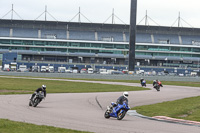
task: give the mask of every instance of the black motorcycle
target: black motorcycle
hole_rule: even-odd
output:
[[[155,84],[154,87],[157,91],[160,91],[160,87],[164,87],[163,86],[161,82],[159,82]]]
[[[44,93],[42,92],[37,93],[35,96],[34,96],[32,100],[29,101],[29,106],[31,106],[36,107],[44,98]]]

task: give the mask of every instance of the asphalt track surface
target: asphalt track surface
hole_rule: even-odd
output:
[[[53,94],[48,94],[46,99],[39,104],[36,108],[28,106],[29,99],[30,95],[0,95],[0,118],[2,118],[41,125],[46,125],[58,127],[83,131],[87,131],[101,133],[200,133],[200,127],[196,126],[190,126],[181,124],[164,122],[147,119],[135,116],[126,115],[124,119],[120,121],[114,118],[106,119],[104,117],[104,113],[106,109],[106,106],[110,105],[110,101],[116,101],[117,98],[123,94],[120,92],[108,92],[104,93],[75,93]],[[159,93],[154,89],[146,91],[137,91],[129,92],[129,106],[134,107],[134,106],[145,105],[180,99],[188,97],[199,96],[200,94],[200,88],[190,87],[169,86],[165,85]],[[118,83],[106,82],[106,84],[116,84],[134,86],[140,86],[139,84],[123,83]],[[147,87],[151,88],[151,85],[147,85]]]

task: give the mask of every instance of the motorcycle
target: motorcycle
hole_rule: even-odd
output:
[[[29,106],[31,106],[36,107],[44,98],[44,93],[42,92],[37,93],[35,96],[34,96],[32,100],[29,101]]]
[[[158,91],[160,91],[160,87],[163,87],[161,82],[160,81],[154,85],[154,88]]]
[[[144,79],[141,83],[142,88],[144,85],[146,88],[146,81]]]
[[[122,120],[124,117],[126,113],[130,108],[127,103],[128,102],[123,102],[122,106],[121,104],[116,105],[116,103],[112,102],[111,105],[115,107],[111,108],[108,106],[106,111],[104,115],[104,117],[108,119],[108,118],[113,117],[119,119],[117,120]]]

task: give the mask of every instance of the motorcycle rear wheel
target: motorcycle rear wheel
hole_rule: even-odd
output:
[[[124,111],[121,113],[120,113],[122,109],[118,112],[117,118],[118,120],[122,120],[124,117],[126,113],[126,111]]]

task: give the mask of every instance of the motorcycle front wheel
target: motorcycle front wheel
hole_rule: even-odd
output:
[[[110,115],[107,109],[104,115],[104,117],[108,119],[109,117],[110,119]]]
[[[117,118],[118,120],[122,120],[124,117],[126,113],[126,111],[124,111],[121,113],[119,113],[123,110],[121,109],[118,113]]]
[[[32,103],[30,99],[29,104],[29,106],[32,106]]]

